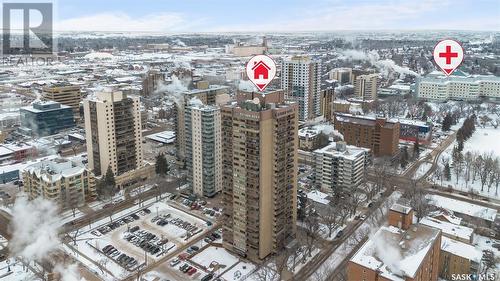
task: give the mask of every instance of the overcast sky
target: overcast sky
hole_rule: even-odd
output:
[[[425,29],[482,30],[500,30],[500,0],[290,0],[241,0],[59,0],[55,2],[56,30],[95,31],[141,31],[164,32],[216,32],[249,31],[263,32],[268,31],[314,31],[402,29],[406,30]]]

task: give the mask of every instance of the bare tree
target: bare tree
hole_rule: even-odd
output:
[[[464,165],[465,163],[464,172],[464,176],[466,184],[466,188],[468,187],[468,183],[470,180],[470,176],[472,165],[474,160],[473,155],[470,151],[467,151],[464,156]]]
[[[304,233],[303,237],[304,241],[304,245],[306,246],[306,252],[304,255],[304,259],[307,256],[311,257],[312,255],[312,251],[315,244],[319,237],[320,227],[317,215],[308,215],[304,220]]]
[[[479,175],[481,183],[481,191],[485,190],[484,189],[484,186],[487,182],[488,178],[490,174],[493,171],[494,167],[494,162],[493,158],[492,153],[484,153],[482,156],[482,163],[481,168],[479,171]]]
[[[496,267],[495,257],[494,253],[490,250],[483,250],[483,254],[481,260],[481,261],[483,265],[483,273],[486,274],[487,274],[489,270]]]
[[[328,231],[328,238],[331,238],[333,232],[339,225],[341,217],[339,215],[337,208],[329,204],[325,211],[320,216],[322,223],[327,227]]]
[[[355,192],[351,194],[351,195],[348,199],[348,205],[350,212],[349,216],[353,216],[356,214],[357,208],[358,208],[365,197],[365,195],[359,192]]]
[[[432,210],[432,205],[430,204],[430,200],[427,196],[427,192],[422,188],[418,186],[416,181],[411,181],[410,185],[407,189],[403,197],[408,199],[411,207],[412,207],[416,214],[415,214],[418,223],[421,219],[429,214]]]

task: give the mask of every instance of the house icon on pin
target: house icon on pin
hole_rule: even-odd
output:
[[[262,61],[258,61],[260,62],[254,62],[254,66],[252,68],[254,79],[268,79],[268,73],[270,69],[271,68]]]

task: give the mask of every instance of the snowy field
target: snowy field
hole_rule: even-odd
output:
[[[500,128],[496,129],[492,128],[486,128],[476,127],[476,131],[474,133],[471,138],[464,142],[464,151],[477,151],[481,153],[486,152],[492,152],[498,157],[500,157],[500,143],[499,145],[500,138]]]
[[[464,154],[468,151],[481,153],[488,153],[492,152],[496,157],[500,157],[500,144],[497,143],[500,139],[500,129],[476,127],[476,130],[470,139],[464,142],[464,148],[462,153]],[[475,181],[466,182],[463,176],[457,177],[452,168],[451,171],[451,180],[449,181],[443,179],[442,181],[434,176],[433,178],[435,182],[445,187],[449,186],[455,190],[468,193],[473,192],[479,195],[495,199],[500,199],[500,190],[496,190],[495,183],[490,186],[487,183],[481,191],[481,181],[476,177]],[[453,148],[457,143],[456,141],[446,149],[440,156],[438,163],[440,169],[443,170],[445,160],[449,161],[450,166],[452,167],[452,154]]]

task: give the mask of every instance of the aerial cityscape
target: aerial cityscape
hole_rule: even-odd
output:
[[[55,1],[2,1],[2,25],[0,77],[0,281],[382,281],[500,280],[500,49],[500,3],[496,0],[464,1],[386,1],[260,1],[235,3],[225,0],[203,1],[63,0]]]

